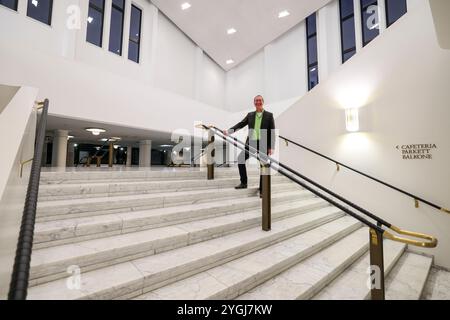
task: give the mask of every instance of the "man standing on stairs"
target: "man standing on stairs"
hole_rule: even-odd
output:
[[[275,123],[273,114],[264,109],[264,99],[260,94],[254,98],[254,105],[257,111],[248,113],[246,117],[240,122],[228,130],[224,130],[222,134],[226,135],[231,134],[247,126],[249,129],[249,134],[247,138],[246,143],[257,150],[270,156],[274,154],[275,138]],[[249,158],[249,153],[242,151],[238,157],[238,165],[241,183],[235,189],[246,189],[248,184],[248,180],[246,166],[246,162]],[[261,197],[262,187],[262,177],[260,176],[259,192]],[[247,146],[246,151],[250,150]]]

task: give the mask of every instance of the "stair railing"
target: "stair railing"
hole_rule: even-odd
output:
[[[45,101],[38,104],[38,109],[42,109],[42,111],[36,131],[34,154],[27,190],[18,241],[13,268],[8,296],[8,300],[25,300],[27,296],[31,258],[33,242],[36,214],[42,161],[42,157],[45,140],[45,135],[47,123],[49,101],[47,98]]]
[[[208,164],[207,176],[208,180],[214,179],[214,157],[215,153],[214,142],[216,135],[226,142],[234,146],[243,151],[251,157],[260,161],[262,169],[261,171],[262,179],[262,229],[269,232],[271,228],[271,190],[270,169],[274,169],[279,173],[305,189],[351,216],[369,227],[369,244],[371,296],[372,300],[385,300],[384,260],[383,243],[383,238],[402,243],[425,248],[436,248],[438,241],[434,236],[421,233],[403,230],[391,224],[365,209],[357,205],[278,161],[264,153],[234,137],[224,135],[222,130],[214,126],[198,125],[198,127],[208,131],[208,144],[207,148]],[[342,202],[347,205],[366,216],[365,218],[341,203]],[[408,238],[395,235],[394,233],[401,235],[412,237],[426,241],[415,240]],[[367,218],[374,220],[376,222],[371,222]],[[326,194],[323,193],[317,189],[323,190]]]
[[[367,178],[385,186],[392,189],[397,191],[413,199],[416,208],[419,208],[421,202],[438,210],[445,213],[450,214],[450,210],[443,207],[435,204],[431,202],[420,197],[403,190],[390,184],[351,167],[321,153],[285,137],[281,136],[280,135],[280,139],[284,140],[287,147],[290,144],[294,145],[316,155],[336,164],[337,171],[340,171],[340,168],[343,167],[349,170]]]

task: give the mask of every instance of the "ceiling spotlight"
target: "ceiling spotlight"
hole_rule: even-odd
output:
[[[173,145],[161,145],[160,147],[164,148],[173,147]]]
[[[231,35],[237,32],[237,30],[233,28],[231,28],[227,30],[227,34],[230,35]]]
[[[184,10],[186,10],[190,8],[191,6],[191,4],[187,2],[185,4],[184,2],[181,6],[181,9]]]
[[[122,146],[118,145],[114,145],[114,147],[113,145],[114,149],[117,149]]]
[[[230,59],[226,61],[226,63],[227,65],[235,63],[234,62],[234,60]]]
[[[105,129],[97,128],[86,128],[85,130],[92,133],[92,134],[96,136],[100,135],[100,133],[103,133],[107,131]]]
[[[286,17],[290,15],[289,11],[285,10],[280,12],[279,11],[278,18],[282,18]]]
[[[74,136],[69,135],[67,138],[67,140],[69,140],[75,138]]]

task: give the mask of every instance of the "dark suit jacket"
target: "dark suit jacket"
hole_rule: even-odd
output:
[[[269,112],[264,110],[261,125],[261,130],[267,130],[265,131],[261,131],[261,141],[267,141],[267,148],[265,152],[270,149],[273,149],[275,145],[275,123],[273,114]],[[243,120],[228,130],[231,132],[235,132],[247,126],[249,127],[249,133],[250,135],[255,126],[256,112],[249,112]],[[249,137],[247,137],[247,145],[249,142]],[[260,146],[260,148],[264,148],[264,146]]]

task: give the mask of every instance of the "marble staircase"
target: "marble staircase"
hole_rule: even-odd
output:
[[[206,181],[206,171],[198,169],[178,168],[167,170],[78,170],[63,172],[43,172],[39,195],[28,299],[137,299],[141,300],[174,299],[367,299],[370,293],[366,284],[368,276],[368,230],[361,223],[280,175],[274,175],[272,181],[272,230],[268,232],[261,231],[261,201],[257,194],[258,170],[249,170],[249,190],[234,190],[239,181],[236,168],[216,169],[216,180]],[[433,259],[410,252],[405,245],[385,240],[386,287],[388,299],[420,299]],[[79,285],[68,285],[74,278],[73,270],[80,272]]]

